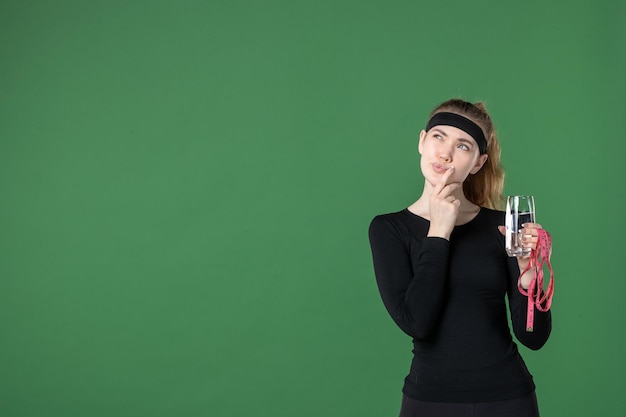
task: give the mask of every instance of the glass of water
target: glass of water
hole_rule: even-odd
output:
[[[506,227],[505,246],[507,254],[512,257],[527,256],[531,253],[531,249],[522,247],[522,237],[520,231],[524,223],[535,223],[535,206],[533,196],[523,196],[507,196],[505,225]]]

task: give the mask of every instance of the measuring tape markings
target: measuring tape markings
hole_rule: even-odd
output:
[[[554,291],[554,275],[550,260],[552,248],[552,240],[550,234],[543,229],[539,229],[537,248],[531,251],[529,263],[521,273],[518,279],[518,288],[521,294],[528,297],[526,331],[532,332],[534,328],[534,308],[542,312],[547,312],[550,308]],[[521,287],[521,277],[532,268],[534,268],[534,276],[527,290]],[[548,268],[550,275],[548,286],[545,292],[543,291],[544,285],[544,264]]]

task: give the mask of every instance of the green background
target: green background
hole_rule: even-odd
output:
[[[432,107],[451,96],[487,102],[502,140],[508,194],[535,194],[538,219],[553,235],[556,282],[553,335],[539,352],[521,351],[536,379],[543,416],[620,416],[625,408],[624,267],[623,185],[626,10],[624,1],[501,2],[337,1],[6,1],[0,1],[0,415],[4,417],[85,416],[397,416],[403,379],[409,367],[411,344],[386,314],[376,289],[367,237],[368,223],[375,214],[403,209],[417,198],[423,184],[416,151],[418,134]]]

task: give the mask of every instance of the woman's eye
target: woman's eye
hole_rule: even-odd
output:
[[[468,146],[463,144],[459,145],[459,148],[463,150],[468,151],[470,150]]]
[[[435,134],[434,137],[439,140],[443,139],[442,138],[442,136],[438,134]]]

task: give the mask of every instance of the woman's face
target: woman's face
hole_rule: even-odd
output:
[[[449,183],[462,183],[469,175],[478,172],[487,159],[487,154],[481,155],[476,141],[466,132],[453,126],[439,125],[432,127],[428,132],[421,130],[418,148],[421,158],[421,169],[425,179],[433,185],[439,183],[441,176],[453,165],[454,171],[449,179]]]

